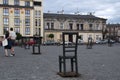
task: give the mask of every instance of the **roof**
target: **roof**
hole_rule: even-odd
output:
[[[64,14],[50,13],[44,13],[44,18],[64,18],[77,19],[95,19],[108,20],[106,19],[97,17],[93,15],[83,15],[69,14]]]
[[[120,24],[108,24],[105,26],[110,27],[120,27]]]

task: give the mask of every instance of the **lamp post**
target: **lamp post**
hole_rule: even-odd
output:
[[[109,47],[113,46],[111,44],[110,38],[111,40],[111,26],[109,26],[109,33],[108,42],[108,46],[111,46]]]

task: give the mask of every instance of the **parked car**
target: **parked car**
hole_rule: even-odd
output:
[[[43,45],[59,45],[61,43],[57,42],[56,42],[52,40],[49,40],[44,42],[43,41]]]
[[[73,43],[69,41],[65,41],[65,45],[72,45]],[[63,45],[63,42],[60,42],[61,45]]]
[[[96,40],[96,42],[94,43],[99,44],[103,44],[107,43],[103,40]]]
[[[96,44],[104,44],[108,43],[108,39],[104,39],[106,40],[98,40],[97,39]],[[111,39],[110,40],[111,43],[115,43],[115,41]]]
[[[78,44],[84,44],[84,41],[80,39],[78,39]]]
[[[111,43],[115,43],[115,41],[111,39],[110,40]],[[108,39],[105,39],[104,42],[107,43],[108,43]]]

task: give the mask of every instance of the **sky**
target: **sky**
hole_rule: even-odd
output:
[[[49,11],[52,13],[58,13],[56,12],[64,10],[64,13],[67,14],[72,14],[76,12],[80,12],[78,13],[84,15],[89,13],[90,13],[90,12],[94,14],[94,15],[98,17],[107,19],[107,23],[116,24],[116,23],[120,23],[120,0],[43,0],[43,9],[45,13]]]

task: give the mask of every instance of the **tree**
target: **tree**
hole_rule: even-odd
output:
[[[18,40],[22,39],[22,35],[20,33],[16,33],[17,37],[16,36],[16,40]]]
[[[16,40],[18,41],[17,44],[21,45],[20,40],[22,39],[22,35],[20,33],[16,33]]]
[[[53,37],[54,39],[54,34],[49,34],[48,37],[52,39]]]

